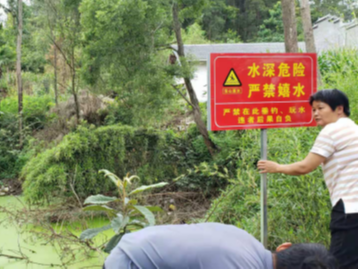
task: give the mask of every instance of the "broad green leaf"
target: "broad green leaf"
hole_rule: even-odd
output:
[[[133,179],[140,179],[138,176],[134,175],[130,177],[126,176],[124,179],[124,181],[128,183],[129,184],[131,184]],[[127,186],[126,184],[125,186]]]
[[[117,233],[121,226],[121,224],[123,220],[123,216],[121,215],[120,215],[115,218],[111,220],[111,226],[113,230]]]
[[[127,216],[123,217],[123,216],[118,214],[118,216],[116,218],[112,219],[111,224],[112,229],[116,232],[114,233],[119,233],[121,230],[122,229],[127,225],[129,221],[129,217]]]
[[[109,214],[109,216],[114,217],[112,216],[116,216],[116,211],[113,209],[105,205],[92,205],[88,206],[84,208],[83,207],[83,211],[103,211]]]
[[[128,199],[126,196],[125,201],[125,205],[136,205],[138,201],[135,199]]]
[[[132,221],[128,223],[127,227],[127,231],[134,230],[143,229],[143,228],[148,226],[148,224],[142,221],[138,220],[132,220]],[[132,229],[130,228],[133,227]]]
[[[163,209],[161,207],[157,206],[144,206],[152,212],[163,212]]]
[[[114,184],[118,187],[122,185],[122,183],[120,179],[121,178],[119,178],[114,174],[107,170],[103,169],[98,172],[100,173],[104,173],[104,176],[110,178]]]
[[[80,240],[86,240],[91,239],[97,235],[98,234],[111,228],[111,225],[107,225],[100,228],[88,229],[82,232],[80,236]]]
[[[167,182],[163,182],[159,183],[151,185],[144,185],[132,191],[129,195],[131,195],[139,193],[150,189],[162,187],[168,184]]]
[[[94,195],[96,196],[91,196],[86,199],[84,203],[85,204],[106,204],[110,202],[116,201],[118,199],[115,197],[110,197],[102,195]]]
[[[135,220],[131,220],[128,224],[129,227],[130,225],[133,226],[140,228],[143,228],[147,226],[147,223],[143,222],[139,220],[133,219]]]
[[[107,244],[105,248],[104,247],[104,252],[109,253],[110,253],[113,248],[117,245],[123,236],[125,234],[116,234],[118,235],[114,235]]]
[[[137,211],[143,215],[148,222],[150,226],[154,226],[155,224],[155,217],[151,211],[144,206],[133,206]]]

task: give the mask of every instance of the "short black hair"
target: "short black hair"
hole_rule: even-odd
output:
[[[314,101],[320,101],[325,103],[329,105],[333,111],[339,106],[343,106],[344,114],[349,117],[350,115],[349,100],[346,94],[343,92],[337,89],[327,89],[325,90],[321,90],[310,96],[309,102],[311,106]]]
[[[289,248],[282,251],[276,253],[276,269],[337,269],[339,268],[337,260],[335,259],[333,255],[329,253],[327,249],[323,245],[317,244],[294,244]]]

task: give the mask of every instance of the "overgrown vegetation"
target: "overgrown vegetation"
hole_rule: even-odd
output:
[[[24,143],[19,144],[16,80],[14,73],[17,14],[17,2],[8,0],[7,21],[0,28],[0,186],[11,180],[21,180],[25,201],[44,207],[61,204],[65,210],[81,207],[86,197],[100,194],[108,196],[116,195],[117,187],[97,173],[100,169],[112,170],[116,183],[128,173],[140,176],[137,185],[149,185],[163,182],[167,185],[161,193],[153,193],[161,204],[167,202],[168,214],[176,215],[175,199],[188,193],[201,202],[212,198],[212,206],[203,219],[194,220],[188,215],[176,222],[215,221],[237,225],[258,237],[260,220],[260,178],[255,165],[260,158],[259,130],[212,132],[209,137],[220,150],[212,157],[195,124],[189,102],[182,100],[186,95],[185,88],[177,83],[179,78],[192,78],[195,61],[190,57],[180,59],[182,66],[174,63],[172,46],[175,42],[171,2],[159,0],[75,0],[35,0],[24,6],[24,33],[22,65],[24,94],[23,131]],[[191,1],[177,0],[183,40],[186,44],[256,42],[274,42],[283,40],[283,29],[280,2],[276,0],[197,0]],[[329,198],[320,169],[308,175],[297,177],[269,175],[269,247],[273,249],[282,242],[320,242],[328,245]],[[358,95],[355,89],[358,82],[358,50],[340,49],[322,53],[318,58],[325,88],[339,88],[347,93],[351,101],[352,119],[358,120]],[[308,153],[319,130],[315,128],[296,128],[292,129],[269,130],[269,159],[285,163],[301,160]],[[340,0],[322,1],[311,1],[312,20],[330,13],[348,20],[354,17],[355,7],[339,5]],[[121,238],[130,222],[130,210],[134,210],[135,200],[113,210],[106,208],[116,232],[112,246]],[[74,233],[62,238],[47,222],[60,217],[56,215],[39,219],[29,211],[25,211],[28,216],[21,218],[19,212],[12,220],[39,226],[43,219],[50,233],[46,238],[52,240],[70,238],[80,246],[84,244],[92,251],[103,247],[91,248],[90,241],[78,242]],[[84,233],[83,239],[89,239],[101,228]],[[200,111],[205,120],[206,106],[201,103]],[[71,256],[73,248],[64,245],[67,255]],[[62,262],[62,267],[72,262],[68,259]],[[153,221],[151,216],[146,222],[142,227]],[[298,24],[300,24],[300,14],[297,8]],[[96,195],[86,202],[94,202]],[[122,195],[119,202],[127,202]],[[122,210],[122,217],[116,214]]]
[[[17,114],[17,100],[14,96],[3,100],[0,104],[0,111],[2,112],[0,115],[0,180],[5,179],[13,179],[17,177],[26,161],[28,161],[30,148],[27,147],[27,143],[25,143],[25,150],[21,151],[19,147],[19,138]],[[24,109],[23,113],[24,123],[24,132],[28,141],[33,133],[44,128],[47,123],[55,116],[48,113],[49,110],[53,105],[51,97],[47,95],[43,96],[32,96],[26,95],[24,99]]]
[[[60,200],[65,201],[69,198],[74,199],[77,195],[81,200],[91,194],[106,193],[113,190],[108,182],[103,182],[102,178],[95,172],[103,168],[113,171],[122,178],[127,172],[139,175],[142,184],[151,184],[160,181],[170,182],[181,175],[181,179],[177,184],[177,188],[184,190],[198,191],[206,195],[211,195],[216,193],[228,183],[228,179],[234,174],[237,167],[235,151],[240,151],[239,132],[231,132],[219,134],[215,139],[220,146],[228,148],[221,152],[217,159],[213,162],[201,136],[194,125],[187,134],[182,134],[171,131],[157,131],[149,129],[140,129],[128,126],[114,125],[96,128],[90,125],[79,127],[76,131],[69,134],[56,146],[40,153],[28,161],[22,172],[24,180],[24,196],[28,201],[46,203]]]

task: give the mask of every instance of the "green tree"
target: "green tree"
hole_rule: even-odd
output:
[[[184,0],[180,1],[173,1],[172,11],[173,17],[173,27],[177,43],[177,52],[180,58],[180,63],[183,70],[190,68],[190,64],[185,57],[184,48],[181,32],[181,23],[180,18],[194,16],[202,11],[202,7],[207,2],[204,0],[200,0],[192,1],[190,5]],[[183,71],[182,76],[184,80],[185,87],[189,96],[190,100],[185,99],[191,107],[194,115],[194,120],[199,131],[202,136],[207,147],[209,152],[214,155],[218,149],[210,137],[203,120],[198,100],[190,79],[191,79],[191,73]]]
[[[205,44],[211,42],[205,38],[205,32],[198,23],[194,23],[188,27],[187,28],[182,34],[183,42],[186,44]]]
[[[203,10],[203,15],[201,21],[202,26],[206,33],[207,38],[212,41],[219,42],[226,42],[230,41],[239,42],[240,38],[235,29],[235,20],[239,13],[239,9],[235,7],[227,5],[225,0],[215,1],[211,0],[208,4]]]
[[[64,60],[70,72],[70,82],[67,87],[70,91],[74,99],[77,122],[80,118],[80,108],[78,98],[78,93],[80,86],[80,84],[78,72],[81,66],[82,48],[82,28],[80,23],[81,15],[79,10],[79,6],[82,0],[34,0],[34,6],[37,11],[37,18],[38,30],[48,39],[43,41],[46,46],[47,44],[47,52],[50,43],[54,46],[56,51],[58,51]],[[54,69],[57,70],[57,66],[55,65]]]
[[[269,18],[264,20],[262,25],[259,28],[257,40],[259,42],[284,42],[284,32],[282,19],[282,15],[281,2],[277,2],[272,9],[269,10],[270,17]]]
[[[23,71],[38,72],[43,72],[46,61],[45,59],[46,47],[42,46],[41,39],[43,36],[37,34],[39,30],[39,28],[34,21],[34,17],[36,17],[36,11],[35,13],[33,5],[28,6],[26,3],[22,3],[23,26],[22,35],[22,44],[21,67]],[[17,22],[18,6],[17,1],[13,0],[8,0],[6,5],[0,5],[0,7],[6,12],[7,16],[7,20],[4,26],[5,41],[8,47],[16,48],[17,30]]]
[[[64,56],[60,53],[58,47],[62,48],[62,43],[60,39],[60,35],[61,23],[64,18],[63,13],[61,13],[61,2],[56,0],[34,0],[32,5],[35,11],[37,9],[36,17],[34,20],[37,26],[36,34],[41,37],[41,42],[45,49],[44,53],[53,54],[53,60],[48,62],[53,66],[54,76],[53,86],[54,88],[55,102],[58,106],[58,99],[59,95],[58,88],[58,62],[59,58]]]
[[[7,7],[1,4],[1,6],[7,14],[15,19],[13,20],[14,24],[14,29],[16,29],[16,79],[18,98],[18,127],[20,136],[19,143],[20,149],[23,144],[23,116],[22,118],[23,110],[23,93],[22,78],[21,57],[22,53],[23,19],[23,5],[22,0],[7,0]]]
[[[169,47],[169,30],[170,21],[168,5],[165,1],[127,0],[120,1],[116,0],[83,0],[80,9],[82,16],[81,23],[84,30],[85,57],[83,63],[82,76],[85,81],[98,91],[106,93],[114,92],[121,105],[133,116],[132,124],[146,126],[150,123],[150,119],[155,119],[161,116],[175,95],[171,86],[173,82],[173,77],[167,74],[166,67],[168,61],[169,53],[162,51]]]
[[[14,47],[9,41],[8,43],[6,39],[7,35],[7,32],[1,24],[0,26],[0,79],[2,78],[3,74],[3,68],[13,68],[14,62],[15,64],[16,52]]]
[[[227,5],[239,9],[239,12],[236,17],[232,30],[235,30],[244,42],[255,42],[259,28],[263,21],[269,17],[269,11],[277,2],[277,0],[253,0],[249,1],[245,0],[226,0]]]
[[[269,10],[270,17],[264,20],[262,25],[260,26],[257,35],[257,39],[254,41],[261,42],[284,42],[284,33],[282,16],[282,12],[281,1],[278,1],[273,7],[273,8]],[[297,27],[298,40],[303,42],[303,33],[302,20],[298,9],[296,9]]]

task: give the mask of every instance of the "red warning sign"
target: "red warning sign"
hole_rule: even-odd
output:
[[[317,90],[316,80],[317,76],[317,59],[316,54],[308,53],[286,54],[214,54],[210,54],[210,81],[208,93],[208,130],[215,130],[280,128],[287,127],[315,126],[309,101],[309,97]]]

